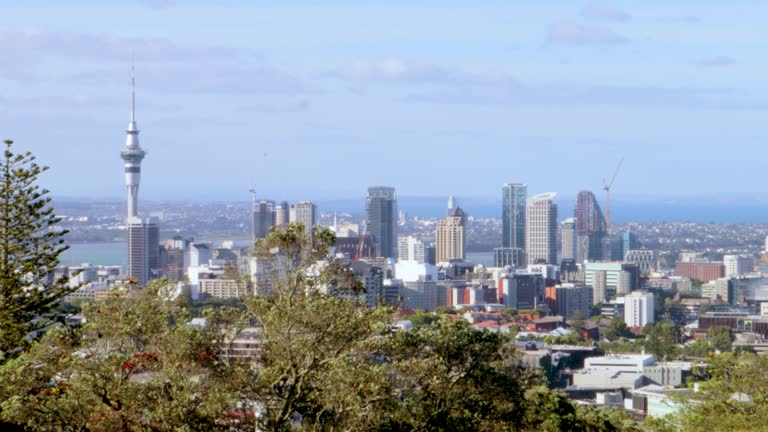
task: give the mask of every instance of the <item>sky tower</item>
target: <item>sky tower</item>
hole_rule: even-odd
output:
[[[121,157],[124,162],[125,181],[128,194],[127,201],[127,216],[126,223],[128,231],[128,276],[131,282],[140,286],[145,286],[149,280],[157,277],[160,269],[159,262],[159,228],[156,222],[140,219],[138,211],[138,192],[139,188],[141,163],[146,154],[139,145],[138,136],[139,132],[135,119],[135,81],[132,67],[131,82],[131,112],[129,124],[126,133],[126,146],[121,152]]]
[[[121,152],[121,157],[124,162],[125,181],[128,194],[127,205],[127,215],[128,219],[138,217],[138,195],[140,179],[141,162],[145,156],[145,152],[140,148],[138,138],[139,132],[135,118],[135,81],[132,66],[131,85],[131,97],[132,99],[130,119],[128,127],[126,131],[126,146]]]

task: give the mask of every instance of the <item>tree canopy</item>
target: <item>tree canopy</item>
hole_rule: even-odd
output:
[[[19,355],[38,331],[52,324],[52,313],[62,298],[77,287],[69,287],[67,278],[53,279],[53,271],[58,266],[60,254],[66,250],[63,237],[67,230],[57,230],[55,226],[58,220],[50,203],[48,192],[37,184],[38,176],[49,168],[37,164],[35,156],[28,152],[14,153],[11,140],[6,140],[0,163],[0,254],[0,361]]]
[[[81,327],[52,330],[26,353],[0,367],[0,419],[35,430],[105,431],[110,430],[242,430],[287,431],[310,430],[379,431],[631,431],[638,426],[625,414],[575,406],[563,393],[548,390],[541,372],[523,365],[511,339],[505,335],[474,330],[463,320],[442,314],[433,323],[408,331],[395,331],[396,310],[388,307],[369,307],[341,268],[331,263],[318,267],[314,259],[325,256],[333,235],[318,226],[311,242],[297,225],[272,231],[263,244],[265,252],[280,255],[291,264],[276,271],[272,294],[244,299],[245,309],[223,306],[205,310],[205,321],[190,325],[190,315],[184,300],[169,301],[162,294],[166,281],[160,281],[141,292],[117,293],[110,299],[85,305],[82,312],[88,322]]]

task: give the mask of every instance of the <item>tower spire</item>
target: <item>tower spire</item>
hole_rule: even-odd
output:
[[[135,123],[135,75],[134,62],[132,57],[131,70],[131,114],[130,121]]]
[[[124,162],[125,181],[128,193],[128,219],[138,217],[138,194],[140,179],[140,169],[145,153],[139,145],[139,141],[138,137],[139,133],[135,119],[135,88],[134,67],[132,62],[131,69],[131,116],[126,133],[126,143],[125,147],[121,152],[121,157]]]

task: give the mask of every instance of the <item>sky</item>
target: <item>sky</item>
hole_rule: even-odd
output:
[[[270,199],[326,199],[364,196],[369,185],[392,185],[404,196],[499,196],[503,182],[527,182],[530,194],[553,190],[569,196],[584,188],[599,191],[622,157],[625,161],[613,187],[614,197],[723,194],[768,195],[763,182],[768,106],[768,1],[452,1],[194,1],[174,0],[112,1],[46,1],[0,2],[0,138],[14,138],[17,150],[30,150],[50,169],[40,181],[58,197],[117,198],[125,195],[121,152],[129,116],[131,63],[135,64],[137,115],[141,145],[148,153],[142,165],[141,199],[249,199],[249,188]]]

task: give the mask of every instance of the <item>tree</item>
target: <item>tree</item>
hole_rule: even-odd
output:
[[[386,368],[395,381],[394,388],[400,400],[389,413],[384,412],[386,429],[471,431],[476,430],[497,430],[505,425],[512,430],[521,425],[520,421],[525,411],[525,392],[530,382],[543,383],[542,378],[518,363],[514,353],[514,346],[507,336],[489,332],[475,331],[463,320],[456,320],[444,316],[431,325],[393,335],[392,343],[384,352]]]
[[[578,310],[571,316],[571,325],[578,334],[583,331],[586,326],[587,322],[586,318],[583,312]]]
[[[164,282],[82,307],[88,322],[80,328],[59,328],[33,344],[30,350],[0,367],[0,420],[35,430],[105,431],[110,430],[247,430],[280,431],[323,430],[366,431],[504,431],[631,431],[637,425],[612,413],[576,407],[560,392],[549,392],[540,371],[526,367],[519,359],[512,336],[473,330],[464,320],[442,314],[434,323],[409,331],[396,331],[392,325],[397,316],[393,308],[369,307],[348,285],[350,275],[331,262],[319,267],[314,258],[325,256],[334,236],[317,227],[313,242],[304,241],[303,229],[290,227],[272,231],[264,242],[265,249],[288,260],[270,295],[245,299],[246,310],[224,306],[206,310],[206,326],[192,326],[185,300],[167,300]],[[247,331],[259,336],[248,340],[252,358],[233,356]]]
[[[309,428],[327,428],[368,429],[377,420],[370,412],[381,412],[380,404],[391,401],[386,390],[388,379],[380,369],[374,355],[380,342],[390,334],[395,310],[383,307],[370,309],[360,296],[362,288],[353,273],[330,260],[322,266],[317,261],[326,259],[336,237],[328,229],[315,226],[311,242],[300,224],[290,224],[287,228],[274,228],[256,249],[262,257],[287,263],[276,271],[271,295],[247,299],[244,320],[255,323],[259,329],[261,349],[254,367],[240,368],[238,372],[239,387],[247,400],[259,401],[259,429],[272,431],[291,430],[298,421]]]
[[[67,231],[54,229],[58,220],[50,203],[51,199],[47,191],[36,184],[39,175],[49,168],[36,164],[36,158],[29,152],[17,154],[12,151],[12,140],[6,140],[4,153],[0,162],[0,275],[0,361],[17,356],[28,344],[29,336],[51,324],[53,311],[63,297],[76,289],[69,286],[67,277],[56,280],[50,279],[54,269],[58,266],[60,254],[66,250],[63,238]]]
[[[683,352],[686,356],[693,357],[697,357],[702,358],[707,356],[712,350],[710,344],[704,339],[699,339],[694,341],[685,347]]]
[[[768,377],[765,373],[768,368],[768,357],[749,353],[726,352],[711,358],[708,365],[697,373],[707,380],[699,383],[699,391],[678,399],[683,407],[681,415],[678,419],[682,430],[711,431],[763,431],[768,421]]]
[[[116,292],[113,297],[102,302],[87,304],[82,311],[88,322],[80,328],[60,328],[49,332],[23,355],[6,363],[0,369],[0,418],[34,431],[61,430],[84,431],[137,430],[230,430],[230,416],[237,413],[239,394],[236,388],[228,385],[229,376],[218,350],[219,332],[188,325],[189,316],[183,306],[163,300],[157,293],[167,281],[153,282],[145,290],[126,293]],[[238,424],[246,423],[243,418],[237,417]]]
[[[450,306],[440,306],[435,309],[435,313],[437,314],[441,314],[454,315],[458,313],[455,309]]]
[[[731,328],[727,326],[712,326],[707,329],[707,337],[711,346],[715,349],[724,352],[731,351],[733,339]]]
[[[677,330],[673,323],[668,320],[661,321],[647,324],[643,331],[646,336],[646,349],[653,354],[659,359],[663,360],[672,355],[677,351]]]
[[[407,320],[411,321],[412,325],[416,328],[423,326],[427,326],[438,320],[440,318],[439,315],[433,314],[420,309],[417,309],[413,314],[406,317]]]
[[[609,325],[603,331],[603,336],[608,339],[612,341],[623,337],[626,338],[634,337],[634,335],[628,327],[623,319],[619,317],[614,317],[611,321]]]

